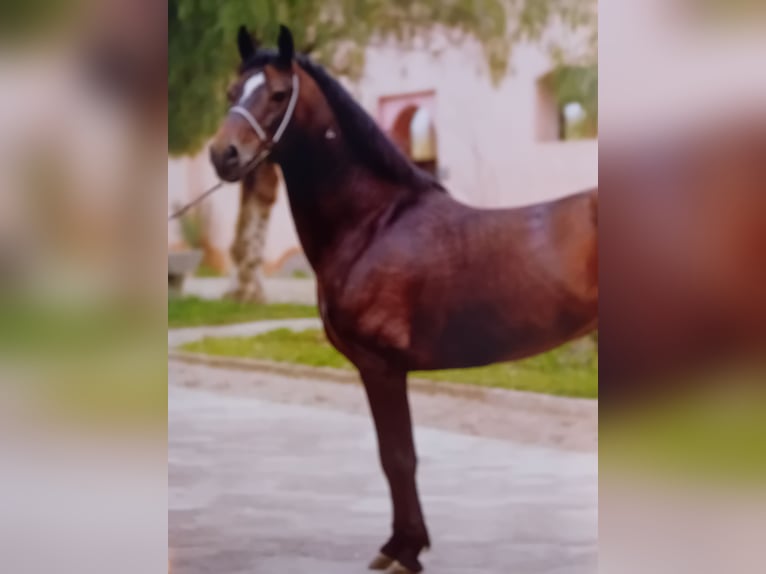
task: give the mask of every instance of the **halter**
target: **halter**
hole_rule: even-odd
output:
[[[260,164],[271,152],[273,148],[281,139],[291,120],[295,110],[299,93],[299,79],[298,74],[293,74],[292,79],[292,94],[287,109],[283,118],[274,135],[270,141],[264,129],[251,113],[244,107],[240,105],[235,105],[229,109],[229,113],[234,113],[244,118],[248,123],[256,134],[260,141],[264,144],[264,148],[251,162],[252,164],[251,169]]]
[[[238,114],[246,120],[261,141],[266,145],[247,166],[247,172],[251,171],[267,158],[275,145],[279,142],[290,122],[294,113],[299,93],[299,79],[297,74],[293,74],[292,79],[293,91],[284,116],[271,141],[268,141],[268,137],[264,129],[248,110],[242,106],[236,105],[230,108],[229,113]],[[223,186],[223,182],[219,181],[202,194],[173,213],[167,219],[171,221],[181,216],[191,208],[212,193]]]

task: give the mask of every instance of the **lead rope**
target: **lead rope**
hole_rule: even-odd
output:
[[[296,107],[299,93],[299,83],[298,74],[293,74],[292,83],[293,88],[290,101],[282,121],[279,126],[267,149],[265,149],[257,155],[245,172],[246,174],[255,169],[261,162],[267,158],[270,153],[272,148],[280,141],[291,119]],[[169,222],[181,216],[194,206],[202,201],[225,184],[220,180],[202,194],[173,213],[168,218]],[[235,113],[243,117],[250,125],[256,133],[260,140],[265,143],[267,139],[265,132],[258,122],[246,109],[239,106],[233,106],[228,113]]]
[[[223,186],[224,182],[220,180],[217,183],[207,190],[202,194],[173,213],[168,217],[168,221],[171,221],[181,216],[194,206],[203,200],[209,195],[218,189]]]

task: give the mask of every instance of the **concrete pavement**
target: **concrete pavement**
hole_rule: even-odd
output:
[[[296,331],[311,329],[318,329],[322,327],[321,319],[316,318],[305,318],[301,319],[287,319],[265,320],[223,325],[168,329],[168,347],[172,348],[208,337],[250,337],[278,329],[286,328]]]
[[[221,388],[193,387],[194,370],[170,362],[169,366],[168,421],[169,547],[174,574],[360,574],[389,533],[389,497],[378,463],[371,420],[367,414],[323,408],[322,401],[304,404],[280,402],[257,392],[231,393]],[[419,426],[416,430],[420,459],[420,489],[434,548],[422,557],[427,571],[436,574],[588,574],[596,571],[597,517],[597,454],[549,448]],[[452,408],[443,414],[457,420],[463,415]],[[362,391],[336,384],[344,392]]]
[[[312,278],[267,277],[262,280],[268,302],[276,303],[316,304],[317,300],[316,289],[316,281]],[[206,299],[220,299],[232,286],[231,279],[227,277],[188,277],[184,283],[184,295],[195,296]]]

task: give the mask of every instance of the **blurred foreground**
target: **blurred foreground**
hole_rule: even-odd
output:
[[[0,288],[0,448],[4,489],[0,497],[0,571],[18,574],[56,572],[64,574],[162,572],[166,566],[166,396],[164,250],[160,248],[164,229],[166,122],[166,12],[162,3],[113,0],[98,3],[83,1],[13,3],[0,6]]]
[[[766,529],[766,224],[766,87],[764,15],[761,2],[631,1],[609,0],[600,3],[600,295],[600,571],[607,573],[748,573],[764,571],[763,534]]]

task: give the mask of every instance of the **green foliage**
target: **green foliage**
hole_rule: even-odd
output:
[[[416,372],[412,376],[439,381],[539,392],[556,395],[589,398],[596,398],[598,394],[598,363],[596,347],[579,341],[525,360],[470,369]],[[251,337],[208,338],[183,345],[185,350],[223,356],[259,358],[315,366],[351,369],[353,365],[331,346],[321,330],[308,330],[297,332],[286,329],[282,329]]]
[[[364,68],[365,49],[372,43],[390,39],[405,47],[411,46],[416,38],[428,41],[437,27],[447,28],[450,39],[457,44],[470,37],[481,43],[492,81],[498,82],[507,72],[512,45],[520,40],[542,41],[550,23],[559,22],[571,29],[585,29],[592,38],[590,56],[595,62],[595,0],[169,0],[169,73],[168,82],[169,116],[168,136],[170,154],[196,153],[212,134],[226,109],[225,92],[238,60],[235,41],[237,28],[244,23],[266,45],[273,44],[280,23],[287,23],[293,32],[299,51],[306,52],[337,76],[358,79]]]
[[[4,1],[0,3],[0,44],[23,43],[40,40],[62,28],[62,25],[67,23],[78,4],[72,0],[26,0],[22,2]]]
[[[573,102],[581,103],[586,115],[585,120],[587,125],[583,126],[583,131],[592,135],[597,134],[598,112],[598,75],[597,64],[587,66],[560,66],[551,76],[552,88],[560,106]]]

